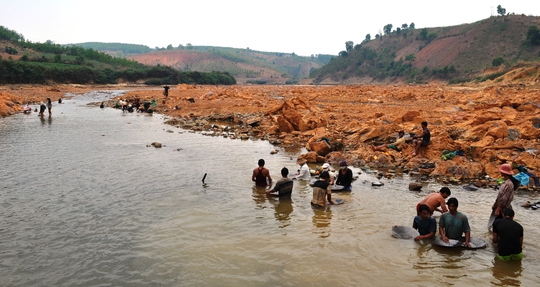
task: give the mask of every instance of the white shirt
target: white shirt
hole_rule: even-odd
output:
[[[299,175],[298,175],[295,177],[296,179],[309,180],[311,179],[311,174],[309,168],[307,164],[303,164],[300,169]]]

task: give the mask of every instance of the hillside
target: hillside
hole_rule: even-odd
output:
[[[503,68],[514,65],[521,61],[537,61],[540,57],[540,45],[531,45],[528,41],[528,31],[531,26],[540,27],[540,17],[519,15],[508,15],[504,17],[492,17],[470,24],[464,24],[455,26],[418,29],[405,29],[393,32],[355,46],[352,50],[341,52],[339,57],[323,68],[311,74],[320,83],[365,81],[387,81],[393,79],[397,79],[410,82],[425,82],[435,80],[443,80],[452,81],[467,80],[482,76],[486,70],[494,67],[494,60],[498,59]]]
[[[194,46],[190,45],[177,47],[157,48],[153,49],[142,45],[115,43],[87,42],[75,45],[100,51],[116,57],[123,57],[147,65],[164,65],[172,67],[180,71],[187,71],[210,72],[215,71],[228,73],[236,78],[238,83],[277,84],[293,84],[309,77],[309,73],[313,70],[321,67],[330,61],[333,55],[314,55],[310,57],[298,56],[294,54],[275,52],[264,52],[247,49],[207,46]]]
[[[232,75],[236,78],[238,83],[259,83],[274,84],[295,83],[302,79],[307,78],[311,70],[321,67],[328,62],[331,56],[320,55],[311,57],[303,57],[292,54],[259,52],[247,49],[241,49],[217,47],[194,47],[191,49],[174,49],[160,50],[142,54],[131,55],[126,58],[148,65],[167,65],[182,71],[195,71],[206,72],[217,71],[226,72]]]
[[[214,85],[221,84],[227,85],[236,84],[236,80],[230,75],[220,71],[205,73],[194,71],[187,71],[183,72],[168,66],[154,66],[144,65],[133,60],[113,56],[93,49],[73,45],[69,46],[54,44],[51,40],[44,43],[33,42],[25,40],[24,35],[0,25],[0,45],[4,47],[0,54],[0,84],[56,84],[61,83],[70,84],[106,84],[129,83],[143,83],[149,85],[157,85],[186,83],[191,84],[210,84]],[[130,49],[137,45],[126,44],[123,48]]]

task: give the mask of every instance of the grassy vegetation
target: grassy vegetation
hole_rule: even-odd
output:
[[[170,67],[162,66],[146,66],[132,60],[114,57],[90,48],[85,48],[78,46],[62,46],[49,41],[45,43],[35,43],[25,40],[21,34],[0,25],[0,41],[4,44],[6,53],[10,55],[7,59],[0,59],[0,84],[37,83],[37,84],[56,83],[101,84],[115,84],[121,81],[134,83],[141,82],[151,85],[174,84],[184,83],[195,84],[223,84],[228,85],[236,83],[236,79],[227,73],[219,72],[204,73],[196,72],[181,72]],[[20,56],[18,60],[14,60],[11,55],[16,55]]]

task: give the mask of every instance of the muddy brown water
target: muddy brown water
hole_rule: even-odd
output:
[[[370,183],[377,180],[372,174],[353,169],[358,178],[353,184],[353,192],[333,194],[346,202],[342,205],[316,209],[310,207],[311,189],[307,182],[295,182],[292,199],[284,200],[267,197],[262,190],[254,189],[250,176],[259,158],[265,159],[273,177],[277,179],[282,166],[296,171],[295,158],[305,150],[279,149],[276,155],[269,154],[275,147],[264,141],[246,141],[200,135],[163,124],[165,117],[160,115],[132,114],[109,108],[101,109],[86,103],[109,99],[122,91],[96,91],[53,105],[53,117],[40,119],[36,113],[15,115],[0,120],[0,286],[365,286],[483,286],[536,285],[540,278],[538,231],[540,212],[518,207],[524,201],[540,201],[536,194],[518,193],[515,198],[516,220],[525,227],[524,259],[520,262],[505,263],[496,259],[490,232],[485,228],[497,190],[466,191],[458,186],[449,186],[460,202],[459,210],[468,215],[473,235],[488,242],[487,248],[473,250],[440,248],[430,244],[396,239],[391,236],[391,225],[412,225],[416,204],[431,191],[441,189],[437,183],[426,183],[421,193],[407,190],[410,179],[406,174],[380,180],[385,185],[375,188]],[[161,142],[165,146],[160,149],[145,146],[153,142]],[[206,172],[205,186],[200,181]]]

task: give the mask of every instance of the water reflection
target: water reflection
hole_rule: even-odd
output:
[[[312,218],[313,225],[318,228],[322,228],[329,227],[331,222],[332,216],[332,212],[330,206],[321,207],[317,207],[312,205],[311,207],[314,213],[313,217]]]
[[[275,219],[281,223],[283,223],[278,227],[280,228],[284,228],[290,225],[291,224],[290,220],[290,216],[293,210],[293,203],[291,198],[280,198],[275,196],[269,195],[269,201],[274,204],[275,211],[274,214]]]
[[[521,282],[519,279],[522,274],[522,260],[512,261],[505,261],[499,260],[496,256],[494,259],[494,265],[492,268],[493,277],[499,281],[497,282],[491,282],[495,285],[500,286],[521,286]]]
[[[265,187],[256,186],[254,185],[252,189],[252,197],[255,203],[256,203],[257,209],[261,209],[265,208],[264,204],[267,198],[267,196],[266,192],[267,188]]]

